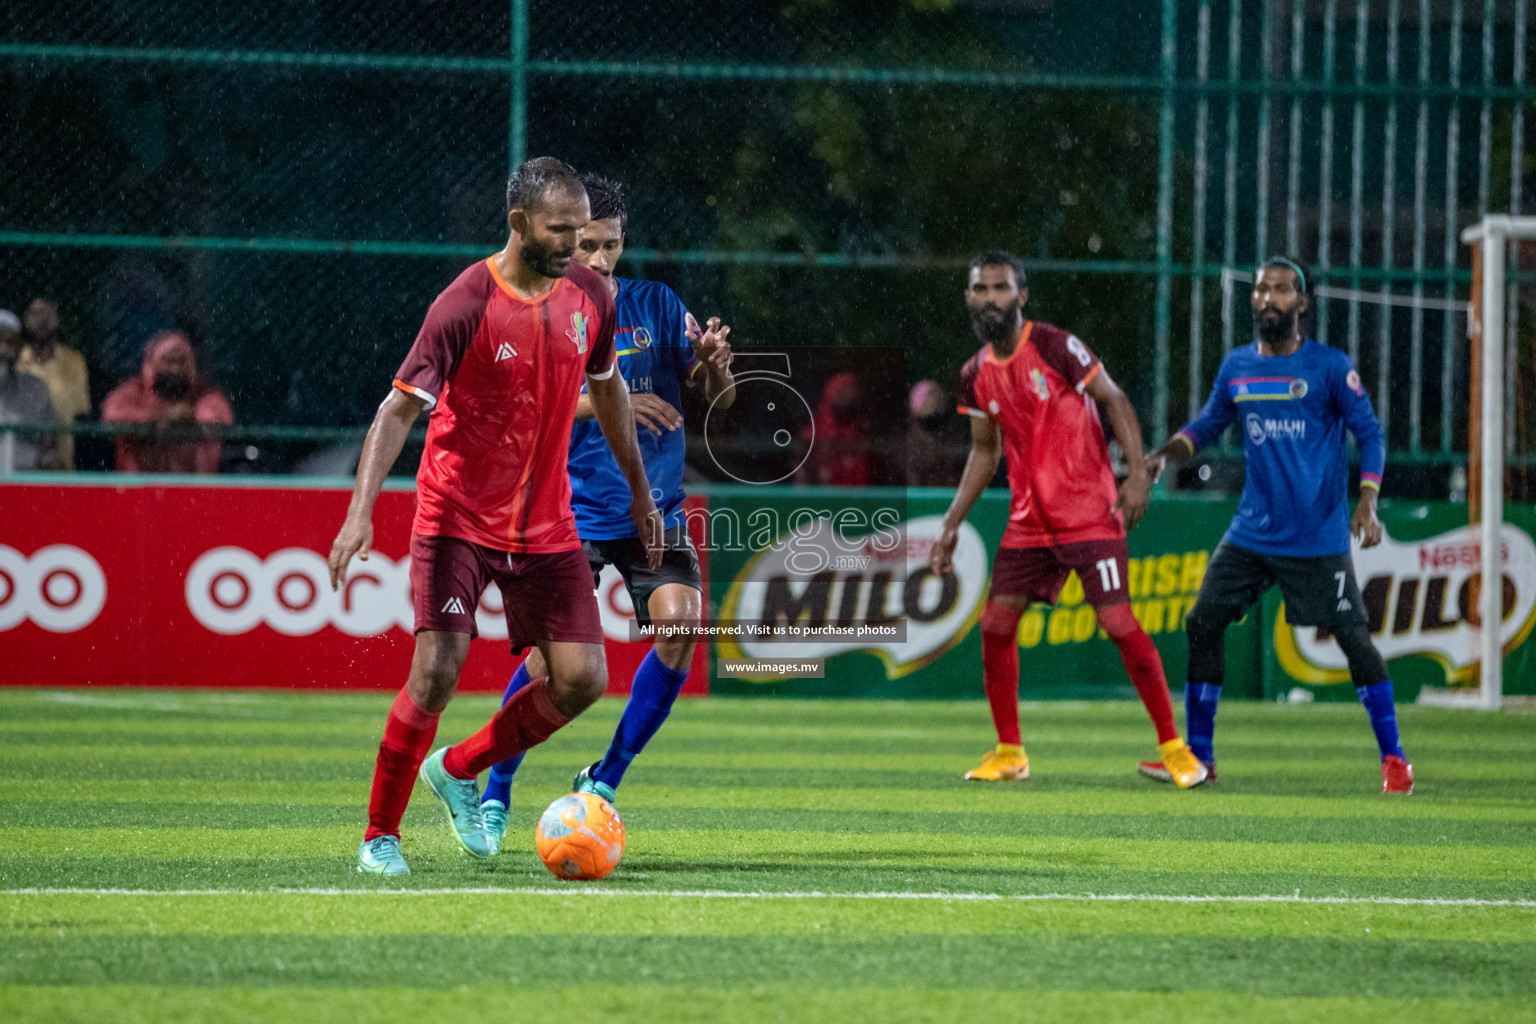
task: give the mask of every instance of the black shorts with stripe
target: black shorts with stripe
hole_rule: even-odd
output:
[[[1278,584],[1285,602],[1285,618],[1290,624],[1331,628],[1353,623],[1367,623],[1366,611],[1355,576],[1352,557],[1349,553],[1317,556],[1284,556],[1259,553],[1222,539],[1209,561],[1192,615],[1203,605],[1247,609],[1270,587]]]

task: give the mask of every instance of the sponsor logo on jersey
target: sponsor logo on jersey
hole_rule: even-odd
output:
[[[1044,401],[1048,400],[1050,396],[1048,382],[1044,376],[1038,368],[1032,368],[1029,375],[1033,385],[1033,389],[1040,400]]]
[[[1082,366],[1089,366],[1092,358],[1086,347],[1076,335],[1069,335],[1066,342],[1069,352],[1075,357]]]
[[[1358,395],[1363,397],[1365,393],[1359,373],[1355,370],[1351,369],[1346,376],[1346,385]]]
[[[40,548],[28,556],[9,546],[0,545],[0,633],[28,621],[48,632],[59,634],[75,632],[94,622],[104,606],[107,594],[106,577],[98,562],[87,551],[72,545],[56,544]]]
[[[495,358],[496,362],[515,357],[517,354],[516,350],[507,342],[502,342],[497,350]]]
[[[1463,527],[1419,541],[1400,542],[1385,533],[1381,545],[1353,552],[1353,559],[1372,639],[1384,659],[1424,656],[1441,664],[1448,684],[1475,679],[1480,658],[1480,566],[1479,527]],[[1506,522],[1501,530],[1502,620],[1498,629],[1505,655],[1521,645],[1536,624],[1536,543],[1521,529]],[[1347,661],[1335,640],[1325,630],[1288,624],[1281,608],[1275,624],[1275,651],[1284,670],[1298,681],[1309,683],[1342,683],[1350,681]],[[1339,601],[1339,611],[1347,610],[1348,599]]]
[[[445,614],[453,614],[462,615],[467,614],[464,604],[457,596],[448,599],[443,606],[440,611]]]
[[[1289,384],[1288,389],[1290,397],[1298,400],[1305,397],[1308,392],[1308,384],[1306,380],[1302,378],[1295,378]]]
[[[953,557],[954,573],[937,577],[928,566],[929,552],[943,531],[943,516],[933,515],[907,520],[860,538],[843,533],[831,544],[832,520],[819,518],[810,534],[788,533],[757,553],[730,584],[719,619],[742,623],[821,623],[846,627],[906,620],[905,641],[853,641],[813,638],[798,643],[758,640],[749,635],[720,641],[719,652],[724,657],[779,658],[819,658],[862,652],[876,655],[883,664],[887,678],[901,678],[931,663],[964,639],[980,614],[988,576],[987,551],[980,534],[968,523],[962,523]],[[843,568],[835,553],[826,569],[800,564],[808,554],[823,557],[822,551],[841,551],[865,542],[855,568]]]
[[[653,343],[653,338],[648,329],[642,326],[638,326],[633,329],[632,334],[634,345],[641,349],[647,348]]]
[[[577,354],[585,354],[587,350],[587,339],[586,335],[589,318],[584,312],[572,312],[570,318],[571,326],[566,333],[568,338],[576,348]]]
[[[1270,440],[1299,440],[1305,438],[1306,428],[1306,421],[1302,419],[1290,419],[1263,417],[1256,413],[1249,413],[1244,420],[1245,432],[1249,440],[1256,445],[1261,445]]]

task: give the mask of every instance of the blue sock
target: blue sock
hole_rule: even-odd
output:
[[[1389,681],[1366,686],[1357,687],[1357,695],[1369,714],[1372,727],[1375,733],[1383,760],[1390,755],[1405,757],[1400,741],[1395,715],[1393,684]]]
[[[1199,760],[1208,764],[1214,761],[1213,747],[1215,719],[1221,692],[1221,685],[1187,682],[1185,693],[1186,721],[1186,740],[1191,750]]]
[[[630,763],[665,721],[688,674],[688,669],[673,669],[661,661],[653,648],[642,662],[634,677],[630,696],[609,749],[593,771],[594,779],[617,789]]]
[[[505,806],[509,804],[510,788],[515,774],[524,757],[522,752],[496,764],[491,769],[482,798],[482,804],[493,799],[500,802]],[[502,699],[503,705],[532,681],[524,661],[518,668],[509,682]]]

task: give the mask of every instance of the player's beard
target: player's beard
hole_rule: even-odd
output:
[[[970,315],[973,331],[980,340],[987,343],[995,343],[1010,340],[1016,325],[1021,304],[1017,300],[1003,308],[989,302],[978,310],[972,310]]]
[[[1289,341],[1297,332],[1299,316],[1299,311],[1294,309],[1286,312],[1266,308],[1256,318],[1259,337],[1268,344],[1275,345]]]
[[[543,244],[530,235],[522,239],[519,253],[523,264],[544,277],[554,278],[563,277],[575,250],[560,250]]]

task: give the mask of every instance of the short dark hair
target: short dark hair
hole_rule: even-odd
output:
[[[1017,256],[1006,250],[994,249],[981,252],[970,261],[968,273],[985,266],[1006,266],[1013,270],[1017,287],[1021,289],[1027,285],[1027,276],[1024,264]]]
[[[1307,266],[1297,259],[1281,255],[1272,255],[1263,261],[1258,268],[1255,275],[1255,281],[1262,275],[1263,271],[1272,268],[1288,269],[1295,275],[1299,292],[1310,297],[1311,293],[1310,270]]]
[[[540,208],[551,191],[558,191],[569,194],[583,193],[583,187],[577,172],[567,164],[553,157],[538,157],[526,161],[514,170],[507,181],[507,212],[518,206],[531,213]]]
[[[580,179],[586,191],[590,206],[590,216],[592,220],[618,219],[622,230],[627,227],[627,211],[623,186],[617,181],[589,172],[581,174]]]

